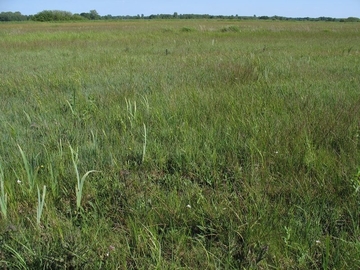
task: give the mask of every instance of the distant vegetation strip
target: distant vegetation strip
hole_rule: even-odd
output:
[[[112,20],[135,19],[223,19],[252,20],[256,19],[263,20],[285,20],[308,21],[327,21],[350,22],[360,22],[360,19],[356,17],[341,18],[323,17],[314,18],[306,17],[296,17],[272,16],[255,16],[257,15],[250,16],[226,15],[193,14],[178,14],[176,11],[172,14],[160,14],[145,16],[144,14],[132,15],[122,15],[116,16],[110,15],[100,16],[96,10],[90,10],[89,12],[77,13],[74,14],[68,11],[56,10],[45,10],[33,15],[24,15],[19,12],[0,12],[0,21],[38,21],[42,22],[49,21],[67,21],[90,20]]]

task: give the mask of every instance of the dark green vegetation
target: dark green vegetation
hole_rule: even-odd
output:
[[[85,12],[72,14],[71,12],[59,10],[44,10],[33,15],[23,15],[19,12],[0,12],[0,21],[26,21],[28,20],[44,22],[57,21],[68,21],[91,20],[117,20],[160,19],[216,19],[245,20],[279,20],[283,21],[287,20],[298,21],[316,21],[359,22],[360,19],[356,17],[341,18],[323,17],[314,18],[306,17],[297,17],[295,18],[279,16],[257,16],[221,15],[197,14],[178,14],[176,11],[172,14],[154,14],[147,16],[143,14],[133,15],[112,15],[110,14],[102,16],[99,15],[96,10],[90,10],[90,12]]]
[[[42,24],[0,24],[0,165],[0,269],[358,269],[360,265],[360,118],[360,45],[359,24],[326,23],[322,22],[194,21],[157,21]]]

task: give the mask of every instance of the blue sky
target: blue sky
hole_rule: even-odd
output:
[[[292,17],[321,17],[321,16],[342,18],[351,17],[360,17],[360,0],[245,0],[207,0],[209,1],[201,0],[0,0],[0,12],[7,11],[18,11],[26,15],[35,14],[43,10],[63,10],[75,13],[88,12],[94,8],[101,15],[133,15],[142,14],[147,15],[164,13],[169,14],[176,12],[180,14],[191,13],[199,14],[226,15],[261,16],[263,15],[270,16],[274,15]]]

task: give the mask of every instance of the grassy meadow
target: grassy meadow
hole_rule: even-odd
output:
[[[360,269],[360,23],[211,20],[139,20],[135,21],[58,23],[0,23],[0,269]]]

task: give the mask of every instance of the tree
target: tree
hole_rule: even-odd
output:
[[[82,20],[85,18],[79,15],[81,14],[72,14],[71,12],[58,10],[45,10],[43,11],[38,13],[32,16],[28,16],[30,20],[43,22],[48,21],[63,21],[78,20]]]
[[[90,19],[93,20],[97,20],[101,18],[101,17],[96,10],[90,10]]]
[[[84,12],[79,15],[85,18],[90,20],[90,13],[86,13]]]
[[[360,20],[359,18],[355,17],[349,17],[343,21],[348,22],[359,22]]]
[[[45,22],[46,21],[63,21],[72,20],[73,18],[72,13],[67,11],[55,10],[45,10],[43,11],[38,13],[32,17],[32,20],[37,21]]]
[[[27,16],[23,15],[19,12],[1,12],[0,15],[0,21],[25,21],[27,20]]]

